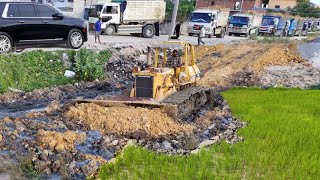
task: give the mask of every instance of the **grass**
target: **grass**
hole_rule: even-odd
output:
[[[234,115],[248,122],[248,126],[240,130],[237,134],[246,139],[245,141],[234,145],[223,143],[219,145],[214,145],[210,150],[202,150],[198,155],[182,156],[169,156],[150,152],[145,149],[138,147],[128,147],[121,156],[119,156],[114,164],[107,164],[101,168],[99,175],[101,179],[319,179],[320,177],[320,106],[320,91],[315,90],[279,89],[266,90],[250,89],[234,89],[223,93],[223,95],[229,103]]]
[[[55,53],[42,51],[34,51],[25,53],[21,55],[9,55],[5,54],[0,56],[0,92],[6,92],[8,89],[10,87],[27,91],[40,88],[69,83],[72,81],[71,79],[64,77],[64,73],[65,69],[63,65],[62,58]]]
[[[77,60],[85,63],[77,63],[75,58],[78,52],[71,50],[65,51],[47,52],[39,50],[37,51],[27,52],[19,55],[5,54],[0,55],[0,94],[8,91],[9,87],[26,91],[59,85],[71,83],[75,81],[100,79],[104,77],[104,65],[111,56],[111,52],[108,50],[102,51],[98,53],[85,49],[81,49],[80,52],[89,52],[92,58],[90,62],[78,58]],[[71,70],[76,72],[77,76],[73,79],[65,77],[64,73],[66,69],[63,64],[63,54],[64,52],[68,54],[70,61],[78,66],[72,65]],[[84,79],[83,73],[83,69],[97,69],[100,71],[89,72]]]

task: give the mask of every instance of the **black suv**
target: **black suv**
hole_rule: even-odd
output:
[[[23,45],[46,44],[67,44],[69,48],[77,49],[81,47],[84,42],[88,40],[88,23],[83,19],[65,16],[58,10],[49,5],[40,3],[10,2],[0,2],[0,53],[9,52],[14,46]]]

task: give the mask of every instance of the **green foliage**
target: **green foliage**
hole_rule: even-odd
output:
[[[181,21],[186,20],[189,16],[195,9],[195,0],[180,0],[179,2],[179,6],[177,16],[177,21]],[[173,1],[169,0],[166,0],[166,18],[170,19],[171,20],[172,15],[174,7]]]
[[[298,0],[297,3],[297,5],[293,8],[292,13],[294,15],[296,15],[304,17],[310,17],[319,18],[320,16],[320,9],[319,7],[315,7],[309,2],[311,1],[305,0]]]
[[[41,51],[35,51],[24,53],[21,55],[8,55],[6,54],[0,55],[0,93],[6,92],[8,89],[10,87],[27,91],[32,91],[30,90],[57,85],[66,84],[72,81],[64,76],[65,67],[63,67],[63,63],[58,55],[54,53]]]
[[[111,52],[107,50],[106,51],[102,51],[99,53],[94,52],[93,50],[85,49],[80,49],[80,50],[76,52],[75,57],[74,71],[76,72],[77,76],[77,78],[83,80],[87,81],[91,81],[96,79],[100,79],[104,77],[105,76],[104,65],[107,60],[111,57]]]
[[[41,173],[35,169],[33,165],[30,157],[24,157],[19,160],[19,165],[18,167],[21,172],[22,172],[23,176],[29,179],[39,180],[41,179],[41,175],[40,175]]]
[[[116,162],[107,164],[101,168],[99,175],[101,179],[320,179],[320,165],[319,161],[320,153],[320,138],[319,134],[320,130],[320,92],[316,90],[278,89],[265,90],[253,89],[234,89],[223,93],[231,108],[235,116],[249,123],[247,126],[241,129],[236,133],[246,140],[232,145],[225,143],[218,145],[214,145],[210,150],[203,150],[198,154],[187,156],[169,156],[152,152],[142,148],[132,147],[127,148],[121,156],[117,158]]]
[[[41,88],[59,85],[67,84],[75,81],[75,79],[68,78],[63,75],[66,69],[63,65],[62,57],[63,53],[67,53],[71,62],[73,63],[72,68],[77,74],[77,80],[92,80],[99,79],[104,77],[104,65],[111,56],[111,52],[109,50],[105,50],[98,53],[86,49],[82,49],[78,52],[73,50],[50,52],[40,51],[42,50],[27,52],[19,55],[9,54],[0,54],[0,93],[7,92],[9,87],[26,91],[30,91]]]

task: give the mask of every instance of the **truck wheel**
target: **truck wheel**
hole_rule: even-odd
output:
[[[189,36],[193,36],[195,34],[193,33],[188,33]]]
[[[11,51],[12,50],[13,42],[11,38],[7,33],[1,32],[0,33],[0,54],[3,53],[7,53]]]
[[[111,35],[115,33],[115,29],[116,30],[114,25],[108,25],[105,30],[106,31],[104,31],[106,35]]]
[[[234,35],[230,32],[227,34],[230,36]]]
[[[143,29],[142,35],[144,36],[142,37],[148,38],[152,38],[155,34],[156,29],[155,28],[153,25],[146,25]]]
[[[76,29],[72,29],[69,33],[67,41],[67,46],[70,48],[74,49],[78,49],[82,46],[84,42],[84,38],[83,34],[80,30]]]

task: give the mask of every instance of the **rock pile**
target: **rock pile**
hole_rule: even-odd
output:
[[[109,78],[113,78],[123,80],[133,80],[132,72],[133,68],[133,67],[138,66],[142,68],[142,69],[146,67],[146,56],[144,53],[144,51],[136,49],[130,46],[126,46],[128,47],[119,47],[113,50],[113,55],[110,59],[106,66],[107,71]]]
[[[278,66],[268,67],[264,73],[260,76],[260,82],[262,87],[281,87],[296,88],[300,88],[307,89],[319,86],[320,82],[320,69],[316,68],[311,65],[308,66],[300,64],[296,64],[298,65],[288,66]]]

